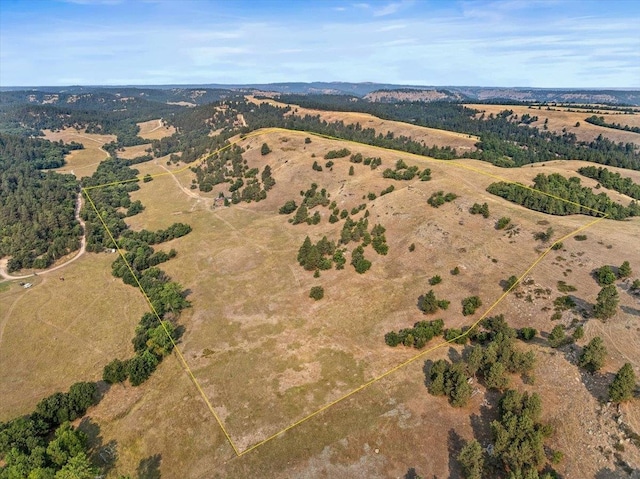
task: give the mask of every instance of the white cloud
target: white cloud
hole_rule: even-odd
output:
[[[402,7],[402,3],[390,3],[378,9],[374,10],[373,15],[373,16],[377,17],[390,15],[395,13]]]

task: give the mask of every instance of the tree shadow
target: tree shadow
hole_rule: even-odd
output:
[[[417,309],[423,312],[421,308],[422,304],[424,300],[424,294],[423,294],[419,296],[418,297],[416,304]]]
[[[421,479],[424,477],[420,475],[419,475],[414,467],[412,467],[408,469],[406,474],[405,474],[403,479]],[[433,479],[437,479],[437,478],[434,474]]]
[[[575,305],[572,309],[577,312],[585,319],[593,317],[593,311],[594,305],[583,299],[579,297],[570,294],[568,295],[575,304]]]
[[[424,385],[428,388],[431,382],[430,377],[430,372],[432,367],[434,363],[431,359],[425,361],[422,369],[424,374]]]
[[[498,408],[495,406],[501,397],[501,393],[499,391],[491,390],[487,390],[484,401],[480,407],[478,414],[471,414],[470,421],[474,437],[485,447],[492,442],[491,426],[491,422],[498,419]]]
[[[462,437],[453,429],[450,429],[448,433],[448,439],[447,443],[448,449],[449,460],[448,464],[449,468],[449,477],[450,479],[463,477],[463,472],[460,464],[457,458],[464,444]]]
[[[88,447],[89,457],[93,464],[99,467],[106,476],[115,466],[118,457],[117,450],[117,442],[112,440],[104,444],[102,436],[100,434],[101,430],[99,425],[92,421],[90,417],[84,417],[76,428],[86,434]]]
[[[619,308],[625,313],[633,316],[637,316],[640,317],[640,310],[635,308],[630,307],[623,305]]]
[[[615,375],[614,373],[606,373],[602,374],[597,372],[591,373],[583,368],[579,368],[582,383],[590,394],[597,400],[601,402],[607,402],[609,395],[609,387]]]
[[[160,466],[162,459],[161,454],[155,454],[141,460],[137,468],[137,479],[161,479]]]
[[[459,351],[453,347],[450,347],[448,351],[448,357],[452,363],[456,363],[462,361],[463,358]]]
[[[599,470],[594,477],[594,479],[640,479],[640,471],[635,471],[627,466],[626,467],[616,464],[615,469],[605,468]]]

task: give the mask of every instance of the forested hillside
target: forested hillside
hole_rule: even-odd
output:
[[[59,258],[79,248],[79,239],[82,233],[79,223],[74,219],[74,215],[78,186],[75,177],[51,172],[43,172],[39,169],[63,166],[65,153],[82,145],[63,145],[39,139],[23,138],[0,134],[0,257],[11,256],[8,266],[10,272],[25,268],[45,268]]]

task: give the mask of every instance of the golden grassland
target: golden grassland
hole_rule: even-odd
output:
[[[133,159],[137,157],[142,156],[149,154],[148,149],[150,149],[151,145],[150,143],[146,143],[148,144],[136,145],[137,146],[124,147],[122,151],[118,151],[118,157],[125,159]]]
[[[351,112],[327,111],[304,108],[297,105],[290,105],[293,109],[292,114],[302,117],[306,115],[319,116],[323,120],[329,122],[343,121],[346,125],[360,123],[363,128],[373,128],[378,133],[385,134],[390,131],[396,136],[401,136],[411,137],[414,141],[423,142],[427,146],[451,147],[457,149],[459,153],[476,150],[475,144],[480,139],[476,136],[455,132],[418,126],[402,122],[387,120],[365,113]],[[247,96],[248,100],[257,103],[268,103],[281,108],[287,105],[284,103],[268,99],[256,99],[251,96]]]
[[[109,156],[102,148],[103,145],[116,140],[116,135],[105,135],[85,133],[81,130],[73,128],[68,128],[58,131],[44,130],[45,138],[52,141],[63,141],[67,143],[74,141],[84,145],[84,149],[73,151],[65,157],[66,163],[64,166],[55,170],[61,173],[69,173],[73,174],[78,178],[92,175],[97,168],[98,164]]]
[[[176,132],[175,128],[173,126],[165,125],[161,119],[160,119],[137,123],[140,128],[139,136],[145,139],[152,140],[158,140],[165,137],[170,136]]]
[[[187,330],[178,347],[240,451],[274,434],[420,352],[414,349],[386,347],[382,336],[389,330],[412,326],[415,321],[443,317],[447,328],[471,324],[502,295],[501,280],[523,273],[547,247],[533,240],[533,233],[553,227],[555,240],[595,220],[585,216],[555,217],[527,210],[486,193],[485,188],[498,177],[526,183],[539,173],[570,173],[580,166],[577,162],[560,161],[506,170],[475,160],[438,161],[349,142],[329,140],[305,133],[274,130],[241,141],[250,168],[270,165],[277,183],[265,201],[212,209],[220,187],[205,195],[190,188],[194,173],[160,159],[134,166],[143,174],[159,175],[131,195],[145,204],[145,212],[127,219],[133,229],[158,229],[179,221],[193,226],[191,234],[159,246],[178,250],[178,256],[161,267],[187,290],[192,305],[179,319]],[[454,477],[461,475],[449,447],[460,437],[470,439],[475,428],[485,434],[496,411],[482,406],[483,397],[494,404],[496,395],[481,388],[465,409],[451,408],[443,398],[430,396],[424,387],[423,361],[460,355],[461,348],[447,346],[430,353],[244,455],[237,457],[175,357],[167,358],[148,382],[137,388],[114,385],[88,414],[100,431],[100,443],[116,441],[120,460],[108,477],[134,473],[141,460],[159,454],[162,476],[199,478],[261,475],[265,477],[402,477],[413,467],[421,476]],[[490,314],[504,313],[512,327],[535,326],[544,336],[558,323],[550,321],[559,278],[578,288],[574,296],[592,305],[599,289],[590,272],[597,267],[629,260],[638,277],[640,253],[634,246],[640,236],[640,220],[620,222],[602,220],[584,231],[588,241],[565,240],[562,249],[547,254],[527,276],[532,282],[521,299],[510,293]],[[553,444],[567,456],[557,469],[567,478],[591,477],[614,460],[597,451],[612,448],[613,420],[606,423],[596,396],[602,392],[559,352],[539,340],[533,344],[539,358],[534,387],[512,377],[512,385],[542,394],[545,416],[556,428]],[[370,271],[359,276],[348,263],[343,271],[325,271],[318,279],[298,265],[295,258],[304,237],[338,239],[343,222],[331,225],[325,208],[319,226],[292,225],[276,210],[314,182],[326,189],[341,210],[367,203],[370,225],[380,222],[385,228],[390,253],[383,258],[367,247],[364,255],[374,263]],[[640,307],[621,282],[621,310],[606,323],[588,319],[582,346],[593,336],[602,335],[609,353],[603,375],[610,375],[628,360],[638,369]],[[113,307],[122,308],[122,299],[139,293],[110,277],[111,255],[89,255],[102,260],[87,277],[104,279],[94,284]],[[431,168],[433,180],[402,182],[382,178],[382,171],[402,158],[408,164]],[[344,148],[384,160],[377,170],[355,163],[355,176],[348,176],[349,158],[336,159],[330,171],[322,158],[328,150]],[[430,289],[451,302],[449,309],[433,316],[422,316],[416,305],[419,296]],[[29,308],[15,321],[4,296],[43,292],[45,283],[25,292],[16,286],[0,293],[0,314],[14,325],[28,320]],[[136,310],[121,332],[121,345],[103,360],[130,355],[132,331],[140,314]],[[476,293],[485,303],[473,317],[462,317],[460,300]],[[434,210],[425,200],[437,189],[456,193],[459,198]],[[493,226],[500,216],[510,216],[520,232],[511,238]],[[622,410],[627,421],[639,431],[640,407],[634,402]],[[23,343],[15,348],[23,354],[18,361],[32,361],[40,381],[43,367]],[[97,358],[80,377],[64,382],[99,377],[101,364]],[[467,212],[474,202],[490,204],[490,219]],[[66,319],[68,334],[84,338],[83,321]],[[307,296],[311,286],[323,285],[326,298],[316,303]],[[362,198],[370,192],[378,193],[392,183],[396,191],[371,201]],[[640,464],[640,454],[629,445],[623,455],[631,464]],[[95,294],[67,294],[84,308]],[[559,322],[568,325],[579,315],[567,311]],[[263,157],[258,150],[265,141],[274,151]],[[427,280],[438,273],[444,280],[431,288]],[[325,168],[321,173],[310,168],[315,160]],[[584,424],[590,424],[595,434],[585,437]],[[630,199],[601,188],[624,203]],[[636,179],[638,173],[612,168]],[[449,273],[457,265],[462,273],[456,277]],[[51,302],[59,296],[50,291]]]
[[[33,283],[33,288],[23,289],[17,281],[2,283],[3,287],[0,293],[0,388],[3,392],[0,421],[31,411],[40,399],[57,391],[67,390],[70,385],[78,381],[100,379],[103,366],[116,357],[129,357],[132,352],[130,341],[139,318],[146,309],[145,301],[139,292],[111,276],[110,265],[115,257],[109,254],[87,254],[75,262],[58,271],[25,280]]]
[[[640,134],[586,123],[585,119],[595,114],[584,111],[569,111],[565,108],[551,106],[549,111],[544,106],[539,109],[535,107],[512,105],[469,104],[465,106],[485,112],[485,117],[492,113],[495,115],[505,110],[511,110],[520,117],[524,114],[528,114],[532,116],[538,116],[538,120],[530,125],[542,129],[545,121],[548,119],[547,129],[561,135],[564,131],[575,134],[579,141],[591,141],[601,135],[615,142],[628,142],[640,144]],[[598,111],[597,115],[604,117],[606,123],[618,123],[631,126],[640,126],[640,114],[614,113],[606,110]],[[581,123],[576,127],[576,123]]]
[[[250,166],[261,166],[268,160],[278,184],[265,202],[212,210],[210,198],[217,192],[202,195],[189,189],[191,174],[158,177],[133,195],[148,206],[144,213],[130,219],[133,227],[160,228],[179,220],[193,225],[193,233],[166,246],[176,248],[180,255],[164,268],[188,289],[194,306],[181,316],[187,331],[180,348],[239,449],[247,448],[417,353],[413,350],[387,348],[381,339],[386,331],[406,327],[423,318],[415,306],[418,296],[430,289],[426,279],[437,273],[445,278],[435,289],[439,297],[451,299],[451,309],[434,317],[443,317],[448,327],[459,327],[474,320],[460,315],[460,299],[478,293],[485,302],[484,309],[501,294],[500,280],[521,272],[541,253],[531,234],[553,225],[557,238],[589,222],[585,216],[558,218],[528,211],[487,194],[484,189],[493,179],[456,167],[454,162],[431,162],[408,155],[350,143],[351,151],[383,157],[383,165],[377,172],[358,164],[353,178],[347,176],[348,160],[336,160],[332,171],[314,172],[310,165],[327,151],[347,144],[316,138],[305,146],[302,133],[278,131],[244,141]],[[320,461],[327,443],[345,461],[365,458],[374,470],[401,474],[398,465],[406,461],[393,439],[404,414],[414,420],[409,436],[414,440],[427,423],[426,411],[436,407],[452,427],[462,416],[446,408],[440,399],[394,391],[421,387],[419,361],[252,452],[229,462],[226,471],[264,470],[282,471],[284,444],[302,442],[317,454],[310,459],[309,449],[288,451],[289,473],[300,468],[313,468],[313,457]],[[335,239],[342,225],[323,222],[316,226],[291,226],[275,210],[313,182],[328,190],[341,209],[369,202],[370,220],[385,225],[391,253],[384,258],[366,250],[375,266],[361,277],[349,266],[343,271],[324,272],[316,279],[295,264],[295,255],[306,233],[316,240],[325,234]],[[565,251],[548,255],[531,274],[538,286],[554,290],[558,277],[578,286],[578,295],[594,303],[598,288],[588,274],[601,263],[639,262],[638,254],[625,248],[639,232],[638,221],[621,223],[605,220],[589,230],[589,242],[565,241]],[[496,308],[516,326],[532,325],[547,333],[553,326],[542,308],[550,306],[557,293],[530,302],[510,296]],[[432,168],[433,182],[395,182],[381,178],[381,169],[392,165],[399,158]],[[562,165],[505,170],[477,161],[460,161],[467,167],[520,181],[542,172],[563,171]],[[461,198],[436,210],[426,204],[427,195],[438,189],[456,192]],[[495,220],[506,214],[518,224],[520,234],[511,240],[493,228]],[[557,410],[568,412],[575,390],[544,396],[557,406],[548,417],[558,419]],[[368,445],[385,443],[390,449],[382,467],[364,445],[341,447],[371,437]],[[468,208],[475,202],[488,201],[493,216],[488,220],[468,214]],[[397,191],[371,202],[361,199],[369,191],[378,191],[394,182]],[[438,450],[434,457],[447,456],[440,433],[423,442]],[[318,284],[325,286],[325,299],[315,304],[308,296],[309,287]],[[420,458],[415,462],[427,471],[447,470],[442,460],[436,465]],[[556,361],[557,374],[576,374],[576,366]],[[369,398],[382,390],[391,398],[372,407]],[[623,363],[625,355],[614,353],[608,367],[612,372]],[[159,164],[140,165],[141,174],[159,172]],[[274,150],[267,158],[257,152],[264,141]],[[595,470],[598,457],[581,465],[579,470]],[[571,387],[586,397],[592,396],[579,382]],[[457,278],[448,273],[456,264],[463,270]],[[480,410],[478,400],[468,407],[466,413]],[[366,427],[345,428],[353,419]],[[576,429],[562,430],[560,435],[576,435]],[[430,359],[446,353],[446,349],[426,356]],[[414,254],[406,250],[411,242],[417,244]],[[397,424],[378,431],[382,422]],[[624,304],[633,304],[632,297],[623,297]],[[566,265],[556,258],[568,254]],[[233,457],[230,447],[221,457]],[[620,351],[612,337],[611,350]],[[541,355],[548,354],[548,348],[539,347]]]

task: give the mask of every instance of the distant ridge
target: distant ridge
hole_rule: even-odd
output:
[[[11,92],[22,91],[71,94],[101,92],[116,93],[125,89],[128,95],[135,91],[165,90],[183,94],[193,90],[217,90],[247,92],[260,91],[287,94],[331,94],[352,95],[372,101],[430,101],[443,100],[447,101],[532,102],[593,103],[640,106],[640,90],[626,89],[592,89],[501,87],[447,86],[405,85],[367,82],[358,83],[341,82],[283,82],[259,84],[193,84],[171,85],[75,86],[57,87],[48,86],[32,87],[0,87],[0,92]]]

